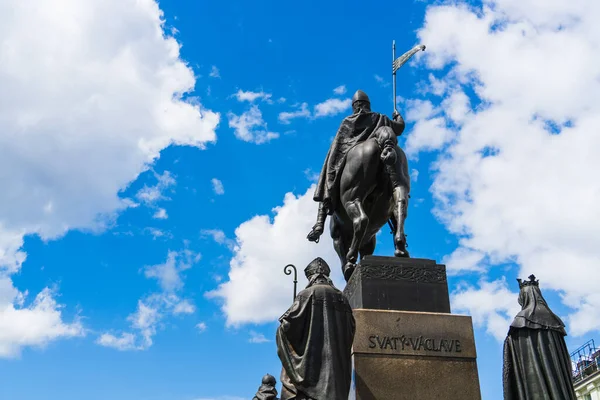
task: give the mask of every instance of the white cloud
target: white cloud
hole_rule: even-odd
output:
[[[263,91],[258,92],[248,91],[244,91],[240,89],[234,95],[240,103],[246,101],[252,103],[258,99],[262,99],[264,101],[268,103],[272,103],[271,99],[272,95]]]
[[[201,232],[201,237],[211,237],[216,243],[227,246],[232,251],[235,245],[234,240],[228,238],[222,230],[216,229],[203,229]]]
[[[140,345],[140,349],[144,349],[150,347],[153,343],[152,339],[156,332],[158,323],[161,317],[158,307],[151,301],[144,302],[141,299],[138,303],[138,308],[136,312],[128,317],[128,320],[131,324],[132,328],[138,330],[142,337],[142,344]]]
[[[306,178],[312,183],[317,183],[320,177],[320,172],[316,172],[309,168],[304,171],[304,173]]]
[[[264,343],[271,342],[271,340],[266,338],[264,334],[253,331],[249,331],[250,336],[249,343],[260,344]]]
[[[52,289],[46,288],[39,293],[31,304],[24,306],[27,293],[19,292],[13,285],[9,278],[0,278],[0,303],[2,307],[0,311],[0,358],[18,357],[23,347],[29,346],[42,347],[55,339],[83,336],[85,333],[83,327],[78,318],[71,323],[63,322],[62,314],[60,310],[61,306],[57,304]]]
[[[182,274],[200,260],[201,255],[186,249],[180,252],[169,251],[165,263],[143,268],[146,278],[153,278],[158,281],[161,291],[153,293],[139,300],[136,312],[127,317],[132,332],[124,332],[118,335],[108,332],[104,333],[97,339],[96,343],[103,346],[113,348],[121,351],[140,350],[148,349],[153,343],[153,339],[165,318],[171,315],[191,314],[195,312],[195,306],[187,299],[181,299],[179,295],[184,285]]]
[[[229,120],[229,127],[234,129],[236,137],[246,142],[252,142],[254,139],[254,133],[251,131],[256,127],[263,127],[265,123],[262,117],[262,114],[257,105],[253,106],[247,111],[238,116],[238,115],[230,112],[228,116]]]
[[[427,85],[428,92],[429,92],[437,96],[441,96],[445,94],[448,87],[448,83],[446,80],[438,79],[432,74],[429,74],[429,85]]]
[[[246,111],[239,116],[230,112],[228,115],[229,123],[229,127],[234,129],[235,136],[239,139],[247,142],[251,142],[257,144],[263,144],[279,137],[278,133],[268,131],[266,122],[263,120],[262,113],[257,105],[253,105],[250,109]]]
[[[470,112],[471,108],[470,100],[468,96],[462,91],[458,90],[450,94],[442,103],[442,107],[448,117],[453,123],[460,124],[465,121],[466,116]]]
[[[199,333],[202,333],[206,331],[207,329],[208,328],[206,323],[202,322],[198,323],[196,326],[197,330],[198,328]]]
[[[418,180],[419,174],[419,170],[415,169],[412,169],[410,173],[411,180],[414,182],[417,182]]]
[[[374,77],[376,81],[381,85],[379,86],[385,87],[389,87],[390,83],[387,81],[382,77],[376,74],[375,73]]]
[[[143,230],[144,232],[145,233],[150,234],[153,238],[155,240],[162,237],[163,238],[172,238],[172,234],[168,232],[160,230],[160,229],[152,227],[148,227]]]
[[[168,200],[168,197],[163,196],[163,191],[170,187],[175,185],[176,181],[169,171],[164,171],[163,174],[159,174],[153,173],[157,181],[156,185],[152,186],[148,186],[146,185],[136,193],[136,198],[144,204],[151,205],[161,200]]]
[[[305,238],[315,222],[318,208],[318,204],[311,199],[316,185],[312,185],[307,192],[299,196],[289,193],[285,195],[283,205],[275,208],[273,217],[266,215],[257,216],[241,224],[235,231],[237,244],[234,249],[234,256],[230,263],[229,280],[223,283],[214,291],[206,295],[222,301],[222,308],[227,318],[227,326],[235,326],[247,323],[262,323],[276,320],[292,304],[293,279],[283,273],[283,268],[288,264],[293,263],[298,269],[298,291],[307,285],[303,270],[314,258],[321,257],[328,262],[332,270],[332,277],[340,291],[344,286],[339,259],[334,251],[331,239],[327,231],[323,235],[319,244],[311,243]]]
[[[177,301],[173,309],[173,313],[174,315],[187,314],[193,314],[197,308],[188,300],[183,299],[185,300]]]
[[[508,331],[509,326],[515,316],[521,309],[518,303],[518,293],[514,293],[509,290],[505,280],[499,280],[491,282],[482,281],[479,288],[468,286],[461,288],[452,294],[451,301],[454,313],[465,313],[472,316],[473,322],[476,327],[484,327],[488,333],[500,341],[504,340]]]
[[[163,149],[171,144],[204,147],[205,143],[214,141],[219,114],[203,109],[199,103],[182,100],[182,96],[195,88],[194,72],[180,58],[179,43],[163,31],[162,11],[154,0],[90,0],[83,2],[64,2],[59,5],[40,0],[27,1],[5,0],[0,7],[0,133],[0,170],[7,172],[2,177],[3,192],[11,195],[0,196],[0,279],[10,279],[10,275],[19,271],[26,254],[20,250],[24,235],[38,234],[44,241],[59,238],[71,229],[101,230],[114,219],[114,214],[132,204],[120,198],[119,193],[149,167]],[[17,336],[5,335],[2,345],[5,349],[14,349],[78,334],[78,326],[63,321],[57,305],[48,292],[40,292],[40,306],[16,309],[10,284],[2,288],[0,309],[6,310],[4,324],[23,327]],[[28,324],[22,325],[21,320],[29,318]]]
[[[346,86],[344,85],[340,85],[333,90],[335,94],[340,95],[342,95],[346,93],[347,91]]]
[[[99,344],[105,347],[113,348],[121,351],[132,350],[136,349],[136,338],[134,334],[128,333],[122,333],[120,337],[105,333],[101,335],[97,342]]]
[[[165,209],[163,208],[159,208],[155,213],[153,216],[154,219],[167,219],[168,217],[168,215]]]
[[[170,251],[168,254],[167,259],[165,263],[152,266],[148,266],[144,268],[144,273],[147,278],[156,278],[163,291],[168,292],[173,292],[179,289],[183,286],[183,282],[180,273],[185,270],[191,267],[190,263],[180,260],[177,252]]]
[[[406,109],[404,117],[406,121],[413,122],[417,122],[423,119],[428,119],[438,115],[442,112],[440,107],[435,107],[432,102],[428,100],[414,99],[409,99],[404,101],[407,108]]]
[[[351,108],[351,99],[344,99],[344,100],[332,98],[325,101],[316,105],[314,114],[315,118],[327,116],[331,116],[336,115],[347,110]]]
[[[158,202],[170,200],[171,199],[163,194],[168,189],[176,184],[176,180],[169,171],[164,171],[163,174],[158,174],[154,171],[154,176],[158,182],[153,186],[144,185],[136,194],[136,199],[150,208],[156,210],[152,217],[155,219],[168,219],[168,214],[164,208],[157,207]]]
[[[213,238],[214,241],[220,244],[224,244],[226,242],[227,238],[225,234],[222,230],[214,229],[206,229],[201,231],[201,235],[205,237],[205,236],[209,236]]]
[[[221,78],[219,69],[215,66],[213,65],[209,74],[210,77],[215,78]]]
[[[485,253],[464,247],[459,247],[453,251],[450,255],[444,257],[443,262],[447,267],[449,273],[453,274],[470,271],[475,272],[485,272],[484,261],[485,263]]]
[[[578,307],[577,311],[569,316],[570,329],[569,333],[575,336],[581,336],[593,330],[598,330],[598,322],[600,319],[600,311],[597,306],[600,302],[600,295],[597,293],[593,293],[588,296],[583,304],[578,302],[577,298],[573,299],[574,306]]]
[[[308,103],[302,103],[298,110],[290,112],[281,112],[278,117],[281,124],[290,124],[292,119],[301,118],[308,118],[312,115],[308,107]]]
[[[503,0],[486,2],[483,9],[468,7],[462,2],[428,8],[424,27],[419,32],[419,40],[429,46],[422,59],[430,68],[439,69],[440,76],[430,80],[431,91],[447,96],[441,101],[443,115],[421,119],[407,138],[407,146],[415,153],[422,150],[441,149],[442,153],[435,164],[434,182],[431,189],[436,203],[436,214],[449,230],[460,237],[460,246],[450,258],[456,270],[488,272],[494,265],[516,261],[524,277],[533,272],[544,282],[544,290],[559,290],[564,304],[574,310],[567,319],[570,333],[578,336],[600,328],[599,313],[587,311],[600,309],[600,275],[596,272],[600,261],[600,213],[596,204],[600,194],[600,182],[595,174],[600,168],[600,160],[592,149],[600,149],[600,136],[596,133],[600,122],[600,83],[596,66],[600,63],[600,29],[596,16],[600,14],[600,3],[595,1],[549,2]],[[559,49],[566,49],[577,56],[567,57]],[[497,322],[487,319],[488,331]],[[476,93],[470,100],[463,89]]]
[[[118,336],[108,332],[101,334],[96,343],[100,345],[122,351],[136,351],[145,350],[152,346],[153,342],[153,338],[156,334],[160,326],[162,320],[169,314],[178,315],[176,311],[181,301],[178,297],[161,294],[154,294],[138,301],[137,310],[127,318],[132,332],[123,332]]]
[[[330,98],[314,106],[314,113],[310,111],[307,103],[300,104],[297,110],[289,112],[281,112],[279,115],[279,122],[283,124],[290,124],[293,119],[304,118],[312,119],[316,118],[336,115],[347,110],[351,107],[351,99],[344,99]]]
[[[219,179],[215,178],[214,177],[211,181],[214,193],[218,195],[222,195],[225,193],[223,184]]]
[[[406,139],[405,150],[408,156],[412,158],[416,158],[417,154],[422,151],[429,151],[438,150],[453,138],[453,132],[447,126],[446,120],[442,114],[442,107],[437,107],[429,100],[412,99],[405,101],[406,108],[405,117],[406,121],[415,123]]]
[[[447,128],[446,121],[443,117],[436,117],[436,118],[420,120],[416,122],[411,130],[410,135],[408,135],[405,144],[405,151],[408,157],[414,158],[419,152],[439,150],[453,139],[454,133],[451,129]]]

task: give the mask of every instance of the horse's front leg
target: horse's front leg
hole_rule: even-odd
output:
[[[391,206],[392,210],[392,217],[395,221],[394,243],[395,247],[395,256],[400,257],[410,257],[407,248],[406,237],[404,229],[405,221],[407,215],[410,185],[410,176],[408,172],[408,164],[404,152],[396,145],[396,149],[388,151],[391,155],[392,151],[395,157],[389,157],[384,160],[385,169],[390,180],[392,191],[392,202]],[[383,150],[385,153],[388,148]]]
[[[396,221],[396,230],[394,234],[395,256],[400,257],[410,257],[407,248],[406,237],[404,227],[407,215],[409,195],[406,186],[402,185],[399,185],[393,188],[393,215]]]

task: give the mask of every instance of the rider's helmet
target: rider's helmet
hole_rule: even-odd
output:
[[[370,103],[369,97],[368,97],[366,93],[361,90],[357,90],[352,99],[352,104],[356,103],[358,101],[363,101],[369,103]]]

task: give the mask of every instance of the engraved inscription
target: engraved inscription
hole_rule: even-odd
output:
[[[368,339],[368,347],[372,349],[389,350],[400,352],[409,350],[416,351],[455,353],[462,353],[461,341],[457,339],[449,339],[429,338],[421,335],[412,337],[404,335],[398,336],[388,336],[370,335]]]

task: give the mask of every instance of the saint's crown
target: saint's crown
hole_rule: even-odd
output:
[[[529,280],[526,280],[524,281],[520,279],[517,279],[517,280],[519,284],[519,288],[522,288],[526,286],[539,286],[539,280],[536,280],[535,274],[534,276],[533,274],[528,277]]]

